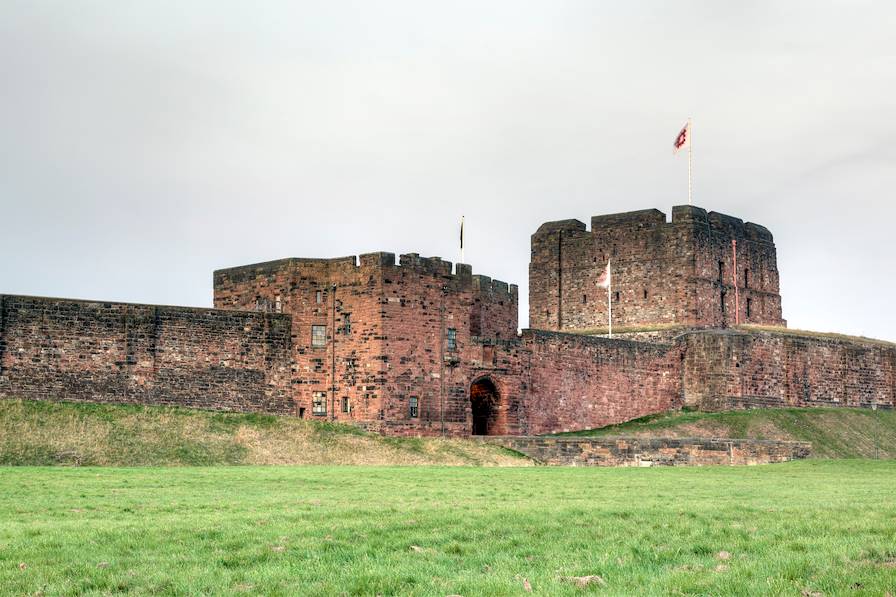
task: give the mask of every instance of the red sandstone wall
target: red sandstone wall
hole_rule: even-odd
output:
[[[381,339],[382,325],[380,298],[383,284],[380,264],[381,254],[363,256],[359,267],[354,257],[331,259],[289,259],[217,271],[214,276],[215,306],[220,309],[279,310],[292,320],[292,374],[290,394],[298,413],[314,419],[312,399],[315,393],[324,393],[326,412],[322,419],[349,422],[377,420],[382,416],[382,380],[385,374]],[[324,326],[326,333],[325,347],[312,347],[312,326]],[[342,412],[343,397],[349,398],[349,413]]]
[[[764,227],[715,212],[708,213],[698,208],[678,207],[673,210],[673,221],[691,222],[694,246],[696,312],[697,320],[702,326],[721,327],[736,324],[735,311],[739,309],[740,323],[772,325],[786,325],[782,317],[781,301],[775,247],[771,233]],[[731,240],[737,240],[735,272],[735,253]]]
[[[277,314],[230,312],[201,309],[0,295],[0,397],[176,405],[190,407],[291,414],[294,406],[288,396],[290,329],[289,319]]]
[[[451,263],[414,254],[402,255],[397,265],[393,253],[361,254],[358,264],[353,257],[330,260],[314,259],[290,259],[215,272],[215,306],[224,309],[278,309],[292,317],[294,372],[292,396],[307,418],[312,418],[312,393],[325,391],[328,401],[326,419],[349,422],[395,434],[469,434],[471,421],[469,386],[480,372],[484,341],[517,336],[518,292],[516,286],[474,275],[468,265],[459,264],[453,275]],[[311,347],[311,325],[327,326],[326,347]],[[456,348],[450,351],[447,341],[448,329],[456,331]],[[350,400],[351,411],[345,414],[340,407],[344,396]],[[417,417],[410,416],[411,398],[417,399]],[[350,330],[344,324],[350,314]],[[316,303],[319,291],[323,302]]]
[[[495,364],[483,363],[483,358],[494,361],[499,357],[493,352],[484,358],[483,343],[500,343],[498,337],[516,337],[518,304],[516,287],[481,276],[472,276],[469,266],[458,265],[458,273],[451,275],[451,263],[409,255],[401,255],[400,264],[383,268],[383,294],[380,299],[382,324],[382,361],[385,367],[381,381],[384,398],[381,417],[368,427],[395,434],[468,435],[472,428],[470,386],[475,379],[492,371]],[[500,415],[494,422],[496,432],[518,433],[518,402],[514,387],[497,380],[502,396]],[[409,417],[409,402],[416,397],[419,410],[417,418]],[[455,330],[455,346],[452,350],[447,342],[448,330]]]
[[[526,330],[523,335],[523,357],[527,360],[522,382],[528,387],[524,399],[527,416],[527,433],[538,434],[596,428],[680,407],[681,403],[680,353],[674,347],[567,334]]]
[[[768,440],[688,438],[648,438],[626,437],[609,438],[579,437],[521,437],[517,438],[499,438],[488,440],[525,454],[544,464],[566,466],[688,466],[751,465],[790,461],[809,457],[811,453],[811,444],[807,442],[791,442]]]
[[[671,223],[658,209],[593,217],[589,233],[582,222],[569,220],[544,224],[532,237],[530,269],[530,326],[536,329],[580,330],[606,327],[608,320],[606,291],[595,286],[609,259],[613,261],[613,316],[616,327],[673,324],[700,327],[722,327],[735,322],[735,282],[740,296],[740,319],[742,323],[783,325],[775,247],[770,233],[764,227],[694,207],[674,207]],[[738,241],[736,276],[731,242]]]
[[[515,339],[518,334],[518,286],[509,284],[485,276],[473,275],[472,280],[473,301],[470,318],[470,327],[471,335],[481,338],[493,339]]]
[[[896,408],[896,346],[835,338],[811,337],[785,333],[718,331],[688,333],[679,339],[686,355],[683,364],[685,403],[710,410],[755,406],[842,406]]]

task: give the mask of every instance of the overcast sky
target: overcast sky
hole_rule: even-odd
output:
[[[671,156],[671,142],[689,115],[694,119],[694,204],[765,225],[776,235],[785,316],[793,327],[860,334],[896,340],[894,220],[896,210],[896,3],[888,2],[641,2],[427,2],[167,2],[2,0],[0,15],[0,292],[210,307],[213,269],[290,256],[329,257],[381,250],[458,258],[457,227],[462,213],[467,221],[467,260],[479,272],[521,285],[521,327],[527,324],[529,237],[541,222],[656,207],[665,212],[687,201],[687,158]]]

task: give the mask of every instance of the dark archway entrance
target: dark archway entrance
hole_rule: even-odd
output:
[[[500,397],[496,385],[492,379],[487,377],[476,380],[471,386],[470,393],[472,416],[472,435],[497,435],[504,432],[498,422],[499,417]]]

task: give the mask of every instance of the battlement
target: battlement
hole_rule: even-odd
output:
[[[218,287],[225,284],[241,284],[266,278],[273,278],[290,270],[296,270],[304,276],[326,278],[333,274],[345,275],[362,274],[369,275],[372,269],[390,275],[390,279],[402,270],[443,279],[449,288],[460,290],[470,290],[495,296],[504,296],[514,300],[518,300],[518,285],[492,279],[487,276],[472,273],[472,265],[459,263],[454,264],[437,256],[425,257],[415,253],[402,254],[397,259],[393,252],[373,252],[359,255],[330,258],[298,258],[294,257],[216,270],[214,274],[214,286]]]
[[[216,286],[226,279],[236,283],[252,280],[262,277],[273,276],[287,269],[318,269],[325,271],[332,267],[357,267],[357,259],[354,255],[334,258],[297,258],[293,257],[215,270],[213,274],[214,282]]]
[[[549,234],[557,232],[585,232],[587,229],[586,225],[581,221],[574,219],[566,219],[568,220],[553,221],[542,224],[534,234],[539,235]]]
[[[751,241],[773,243],[773,237],[770,231],[763,226],[749,222],[745,222],[739,218],[693,206],[673,206],[671,219],[663,212],[657,209],[649,209],[592,216],[590,230],[583,222],[573,219],[546,222],[539,227],[533,237],[540,237],[562,232],[568,235],[579,236],[595,235],[618,230],[627,230],[652,229],[685,225],[702,227],[716,232]]]
[[[496,296],[507,296],[515,300],[518,298],[518,286],[515,284],[511,284],[482,275],[472,275],[473,289],[479,292]]]
[[[593,216],[591,220],[592,232],[597,232],[605,228],[624,226],[630,226],[651,227],[661,225],[665,225],[667,222],[665,214],[657,209],[650,209],[614,214]]]
[[[752,241],[773,243],[773,237],[770,231],[763,226],[749,222],[744,222],[742,219],[712,211],[708,212],[701,208],[693,206],[675,206],[673,209],[672,224],[695,224],[710,227],[713,231],[727,234],[733,237],[740,237]]]

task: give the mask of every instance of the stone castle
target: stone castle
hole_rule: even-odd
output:
[[[782,313],[775,245],[767,228],[692,206],[674,207],[670,221],[658,209],[593,217],[590,231],[577,219],[545,223],[532,235],[529,280],[531,328],[518,333],[518,287],[472,273],[471,266],[410,254],[375,253],[331,259],[286,259],[214,272],[214,309],[208,309],[0,295],[0,397],[167,405],[291,415],[308,419],[346,422],[384,433],[403,435],[530,435],[594,428],[685,406],[710,410],[772,406],[852,406],[884,408],[896,407],[896,346],[878,341],[788,331]],[[608,294],[596,285],[609,260],[613,267],[612,308],[617,335],[607,338]]]

